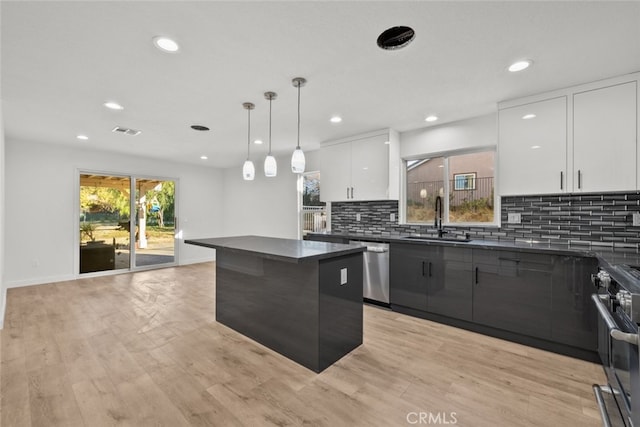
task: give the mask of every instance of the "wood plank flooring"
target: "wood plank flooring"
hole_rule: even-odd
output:
[[[12,289],[8,290],[5,326],[1,335],[1,426],[27,426],[333,426],[407,426],[411,425],[506,426],[601,426],[590,384],[604,382],[601,366],[369,306],[364,308],[364,344],[319,375],[215,322],[215,294],[214,263],[204,264]]]

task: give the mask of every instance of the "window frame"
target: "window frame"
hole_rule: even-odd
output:
[[[433,223],[427,223],[407,222],[407,162],[429,158],[443,157],[443,190],[445,197],[443,197],[443,218],[442,225],[448,227],[476,227],[499,228],[501,225],[501,207],[498,186],[499,182],[498,175],[498,154],[496,146],[484,146],[471,149],[452,150],[440,152],[422,153],[401,158],[401,173],[399,209],[399,225],[418,226],[424,226],[433,228]],[[494,152],[494,178],[493,188],[494,196],[494,214],[492,222],[449,222],[449,194],[456,190],[450,186],[449,173],[449,158],[456,156],[483,152]],[[461,173],[460,175],[470,174],[475,172]]]

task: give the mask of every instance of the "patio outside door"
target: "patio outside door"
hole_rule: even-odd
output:
[[[88,273],[113,270],[130,270],[130,202],[131,181],[130,177],[124,176],[89,174],[81,173],[80,178],[80,212],[79,273]]]
[[[176,214],[175,195],[175,180],[80,172],[79,215],[79,274],[118,270],[143,269],[176,264],[175,218]]]
[[[134,178],[136,218],[134,261],[134,267],[145,267],[166,264],[171,264],[175,262],[175,182],[171,180],[166,180],[139,178]]]

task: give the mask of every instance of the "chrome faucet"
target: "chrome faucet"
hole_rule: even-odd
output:
[[[438,238],[442,238],[444,233],[445,234],[449,232],[442,230],[442,213],[443,209],[442,200],[441,196],[437,196],[435,202],[435,210],[434,227],[437,227]]]

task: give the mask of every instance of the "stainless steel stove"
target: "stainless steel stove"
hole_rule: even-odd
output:
[[[631,426],[640,427],[640,364],[638,354],[638,346],[639,342],[638,329],[640,322],[640,267],[626,265],[616,265],[593,276],[593,282],[598,288],[598,293],[591,296],[598,311],[598,350],[607,380],[607,385],[594,385],[594,391],[605,426]]]

